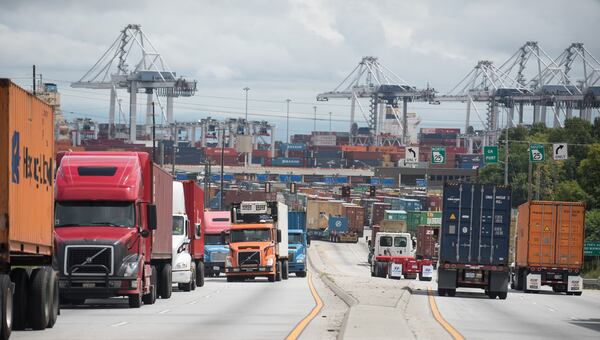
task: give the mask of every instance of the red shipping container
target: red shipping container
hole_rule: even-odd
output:
[[[383,157],[383,153],[379,152],[369,152],[353,151],[351,152],[347,152],[345,156],[347,160],[381,160]]]
[[[202,260],[204,257],[204,244],[205,226],[206,224],[204,220],[204,191],[195,181],[189,180],[187,181],[183,181],[186,214],[188,217],[190,224],[190,228],[188,228],[188,237],[190,240],[190,254],[194,260]]]
[[[442,197],[437,195],[435,196],[427,196],[426,200],[427,210],[430,211],[441,211],[442,209]]]
[[[379,202],[375,202],[377,203],[373,203],[372,210],[372,225],[379,225],[382,219],[383,220],[385,216],[385,210],[390,210],[391,208],[391,204],[387,203]]]
[[[220,156],[222,152],[225,156],[237,156],[237,152],[235,148],[222,148],[224,149],[217,147],[214,148],[210,147],[206,147],[204,150],[205,155],[208,156],[214,156],[218,155]]]
[[[344,205],[342,208],[342,214],[348,218],[348,224],[349,230],[356,233],[362,238],[364,230],[365,210],[363,207],[355,205]]]
[[[172,216],[173,190],[173,178],[171,174],[162,169],[158,164],[152,164],[147,157],[144,161],[151,164],[152,168],[153,185],[152,186],[153,192],[146,190],[147,197],[151,197],[151,202],[156,205],[157,215],[157,229],[153,232],[151,254],[151,259],[168,259],[172,258],[172,226],[173,220]],[[149,166],[142,167],[149,172]],[[151,175],[144,171],[148,177]]]

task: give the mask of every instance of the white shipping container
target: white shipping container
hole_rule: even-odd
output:
[[[335,146],[337,141],[335,135],[316,135],[312,136],[312,141],[313,145],[324,146]]]

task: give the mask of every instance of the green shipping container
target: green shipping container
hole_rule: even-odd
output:
[[[407,212],[402,210],[385,210],[384,215],[384,220],[402,221],[406,221],[407,219]]]

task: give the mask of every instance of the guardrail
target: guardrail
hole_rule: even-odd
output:
[[[583,285],[584,289],[600,289],[600,278],[598,279],[583,279]]]

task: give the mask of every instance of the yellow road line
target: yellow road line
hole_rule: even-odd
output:
[[[464,340],[464,337],[451,325],[442,317],[440,312],[437,307],[433,293],[432,289],[428,287],[429,302],[431,310],[436,321],[456,340]]]
[[[318,294],[312,282],[312,277],[310,273],[308,273],[308,283],[311,293],[316,304],[308,315],[301,320],[289,334],[286,338],[286,340],[293,340],[297,339],[308,325],[318,314],[321,310],[324,304],[323,304],[322,300]]]

